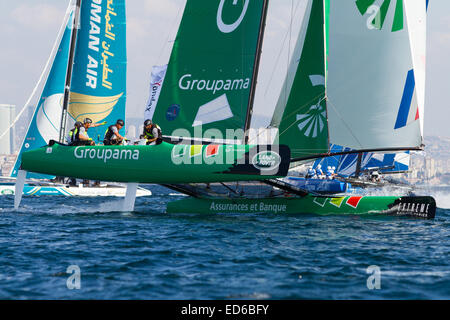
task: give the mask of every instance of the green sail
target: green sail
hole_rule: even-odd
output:
[[[165,135],[182,136],[199,137],[209,129],[215,129],[216,135],[209,137],[217,139],[227,139],[226,129],[244,129],[255,65],[255,59],[264,1],[188,0],[172,51],[162,90],[152,119],[163,129]],[[182,131],[174,131],[178,129],[185,129]]]
[[[291,158],[306,157],[319,153],[328,152],[328,133],[325,84],[325,68],[324,9],[324,0],[311,0],[307,8],[302,28],[292,60],[290,70],[287,76],[271,123],[271,127],[278,127],[279,143],[288,145],[291,149]]]

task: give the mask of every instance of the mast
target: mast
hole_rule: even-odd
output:
[[[329,10],[329,3],[324,0],[323,3],[323,16],[324,22],[323,26],[324,40],[324,66],[325,88],[325,93],[324,97],[326,106],[325,111],[326,115],[327,133],[328,148],[328,152],[331,152],[330,133],[329,121],[328,112],[328,101],[327,88],[328,66],[328,51],[329,47],[328,38],[329,18],[328,14]]]
[[[278,128],[278,134],[279,144],[288,145],[291,149],[291,158],[306,157],[316,154],[330,153],[330,144],[328,131],[326,93],[326,45],[324,21],[324,0],[309,0],[301,17],[302,23],[297,38],[295,46],[278,100],[272,120],[271,125]]]
[[[248,144],[249,136],[248,130],[250,129],[251,119],[253,111],[253,106],[255,97],[257,81],[258,74],[263,42],[265,28],[266,24],[266,20],[269,0],[264,0],[261,19],[258,38],[253,73],[253,79],[250,91],[249,99],[246,117],[244,127],[244,144]]]
[[[70,48],[69,51],[69,56],[67,68],[65,85],[64,94],[63,107],[62,111],[60,131],[59,138],[59,142],[63,144],[66,130],[67,115],[69,100],[71,82],[76,43],[77,36],[79,25],[81,4],[82,0],[76,0],[76,5],[72,31]]]
[[[356,166],[355,177],[357,178],[359,177],[361,173],[361,169],[362,155],[363,155],[362,153],[358,153]]]

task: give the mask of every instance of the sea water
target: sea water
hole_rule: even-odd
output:
[[[166,202],[182,198],[159,186],[149,186],[155,195],[137,199],[135,211],[123,213],[116,211],[122,204],[119,198],[33,197],[24,197],[21,208],[16,212],[13,208],[13,196],[0,196],[0,299],[450,299],[450,209],[438,209],[434,221],[409,218],[345,216],[319,216],[299,213],[294,215],[274,214],[166,214]],[[450,189],[443,188],[438,194],[442,204],[449,200]]]

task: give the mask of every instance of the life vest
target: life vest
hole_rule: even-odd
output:
[[[70,143],[74,143],[74,142],[79,140],[79,128],[76,127],[72,129],[69,133]]]
[[[143,134],[144,138],[148,140],[153,139],[155,138],[153,134],[153,130],[155,127],[158,131],[158,137],[161,138],[161,131],[160,127],[156,124],[152,124],[150,130],[148,131],[144,126],[144,130]]]
[[[111,141],[112,138],[115,134],[113,130],[111,129],[114,127],[118,128],[114,125],[110,125],[106,131],[105,134],[104,141],[109,141],[107,142]]]

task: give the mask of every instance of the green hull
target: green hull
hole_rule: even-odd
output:
[[[382,215],[405,216],[429,219],[434,219],[436,208],[435,200],[431,197],[371,197],[350,196],[340,197],[320,197],[309,195],[304,197],[269,198],[249,199],[240,198],[236,199],[188,198],[172,202],[167,205],[167,213],[262,213],[295,214],[304,213],[308,214],[329,215]]]
[[[261,180],[285,176],[289,168],[290,155],[289,148],[285,146],[220,145],[176,145],[163,142],[159,145],[149,146],[114,146],[72,147],[55,143],[32,151],[23,152],[21,169],[26,171],[52,175],[94,180],[121,182],[170,184],[175,183],[199,183]]]

